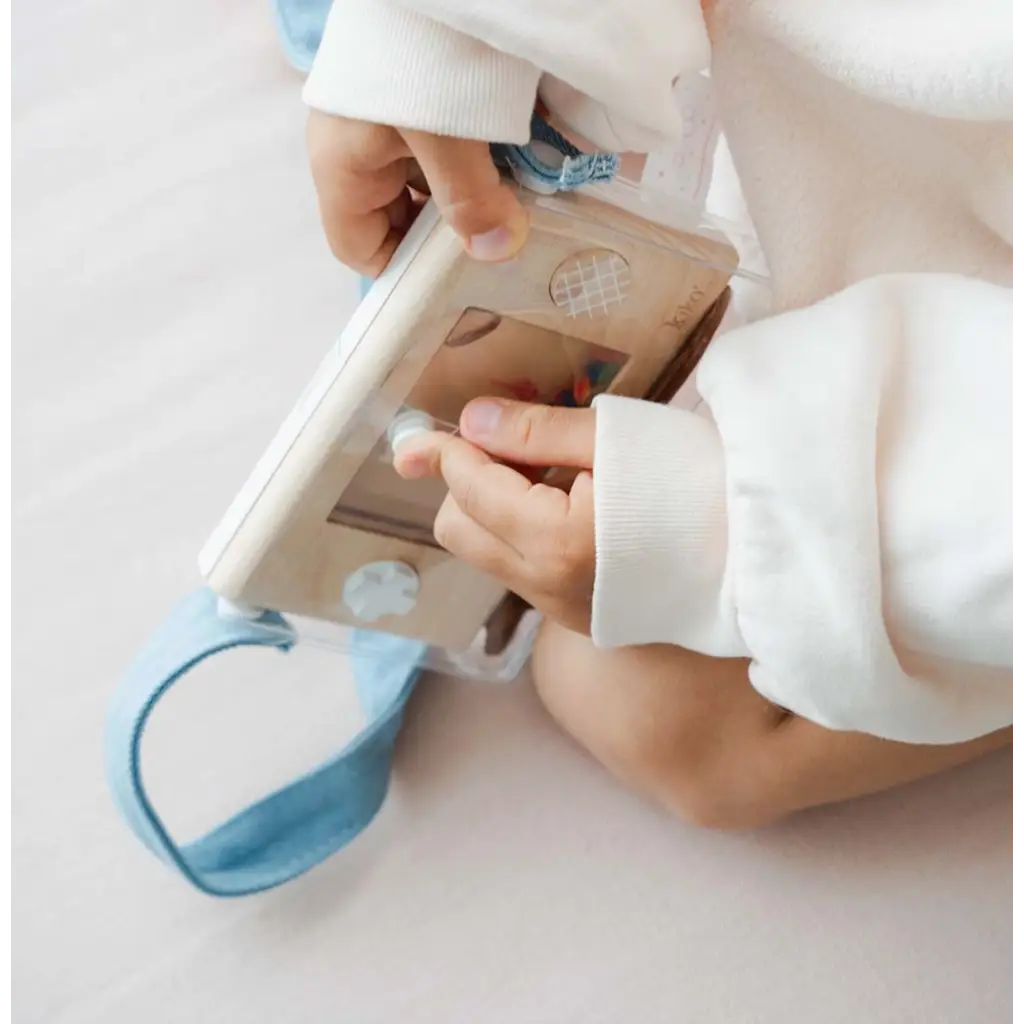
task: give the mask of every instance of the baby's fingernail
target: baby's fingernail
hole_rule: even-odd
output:
[[[515,251],[515,240],[513,234],[508,227],[501,226],[486,233],[472,236],[469,240],[468,246],[470,254],[477,259],[488,262],[498,261],[506,259],[513,255]]]
[[[525,209],[516,203],[508,213],[508,218],[506,223],[487,232],[470,237],[467,244],[470,255],[476,259],[487,262],[495,262],[508,259],[515,255],[524,245],[529,231],[529,218]]]
[[[483,436],[493,433],[498,429],[503,411],[501,405],[495,402],[487,400],[476,400],[467,405],[462,416],[462,427],[463,433],[469,436]]]
[[[397,473],[405,479],[414,479],[422,477],[428,474],[430,467],[429,461],[425,455],[414,452],[396,455],[393,464]]]

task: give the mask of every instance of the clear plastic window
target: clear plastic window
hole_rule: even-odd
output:
[[[404,409],[413,408],[429,415],[437,429],[454,431],[465,405],[475,397],[496,396],[536,403],[581,407],[609,388],[629,360],[625,353],[478,308],[469,308],[462,315],[409,394]],[[442,480],[404,480],[392,469],[392,452],[387,438],[382,436],[347,487],[329,516],[331,522],[433,545],[432,526],[447,490]],[[581,303],[582,294],[572,300]]]

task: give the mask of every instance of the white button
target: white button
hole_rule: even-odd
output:
[[[397,561],[380,561],[365,565],[349,576],[345,582],[342,594],[343,601],[352,614],[363,621],[374,622],[387,615],[407,615],[416,605],[420,584],[419,576],[412,567]]]
[[[402,443],[416,436],[434,431],[435,425],[434,421],[430,415],[422,411],[414,409],[406,409],[394,418],[388,428],[387,437],[393,453],[397,454]]]

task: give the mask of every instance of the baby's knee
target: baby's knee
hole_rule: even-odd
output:
[[[678,649],[650,648],[605,651],[595,648],[589,639],[548,624],[541,632],[533,656],[533,679],[541,700],[556,721],[600,762],[626,784],[692,824],[719,829],[741,829],[762,826],[782,816],[768,787],[753,769],[750,745],[763,741],[770,723],[762,716],[752,717],[746,694],[730,706],[727,675],[742,677],[743,691],[749,689],[744,663],[718,661]]]

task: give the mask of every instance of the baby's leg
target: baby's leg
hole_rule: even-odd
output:
[[[739,828],[759,826],[800,809],[887,789],[971,760],[1012,741],[1012,728],[955,746],[917,746],[887,741],[863,734],[834,732],[783,712],[762,698],[748,683],[746,661],[713,659],[667,645],[600,651],[586,638],[548,623],[539,635],[533,658],[533,674],[540,697],[555,719],[605,766],[633,788],[690,821],[712,827]]]

